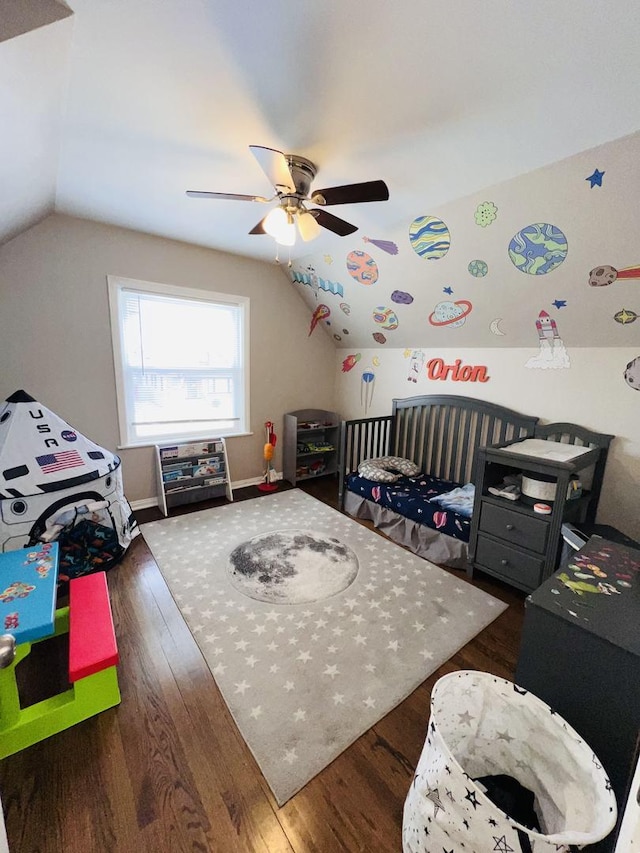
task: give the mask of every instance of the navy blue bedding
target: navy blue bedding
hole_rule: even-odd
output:
[[[442,480],[423,474],[414,477],[402,476],[394,483],[377,483],[353,473],[347,477],[347,489],[357,495],[389,509],[405,517],[464,542],[469,542],[471,519],[462,516],[451,510],[447,510],[438,504],[429,502],[430,498],[448,492],[462,485],[450,481]]]

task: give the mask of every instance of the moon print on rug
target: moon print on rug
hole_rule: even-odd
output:
[[[229,555],[228,574],[231,582],[238,591],[251,598],[260,601],[287,604],[308,603],[325,599],[345,590],[352,584],[358,573],[359,565],[357,556],[350,548],[336,539],[302,530],[292,529],[261,534],[238,545]]]

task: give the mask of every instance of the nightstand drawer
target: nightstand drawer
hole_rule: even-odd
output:
[[[507,508],[498,507],[483,501],[481,507],[481,511],[479,527],[480,531],[488,533],[507,542],[541,553],[545,553],[549,528],[549,523],[541,519],[537,519]]]
[[[544,557],[536,557],[481,536],[478,539],[475,563],[480,569],[484,568],[512,581],[517,585],[532,590],[539,585],[544,564]]]

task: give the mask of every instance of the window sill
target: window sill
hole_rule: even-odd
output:
[[[139,443],[118,444],[116,450],[123,450],[140,449],[150,447],[154,447],[157,445],[169,445],[172,443],[196,442],[209,440],[213,438],[225,438],[226,441],[239,437],[253,436],[255,434],[250,431],[245,432],[228,434],[222,433],[212,433],[206,436],[190,437],[180,437],[172,436],[156,440]]]

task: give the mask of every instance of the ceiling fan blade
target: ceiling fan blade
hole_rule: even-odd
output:
[[[260,146],[250,145],[249,148],[269,180],[276,189],[288,193],[295,193],[296,189],[293,177],[290,170],[287,158],[282,152],[269,148]]]
[[[327,188],[313,191],[311,198],[313,204],[328,205],[382,201],[388,200],[389,196],[388,188],[384,181],[379,180]]]
[[[252,235],[255,234],[265,234],[267,233],[264,228],[264,222],[266,218],[265,216],[261,221],[256,224],[252,230],[248,233]]]
[[[231,200],[237,200],[263,202],[267,202],[271,200],[262,196],[224,193],[187,190],[186,195],[193,198],[209,198]]]
[[[324,210],[315,209],[309,211],[315,218],[319,225],[341,236],[346,236],[353,233],[359,229],[355,226],[343,220]]]

